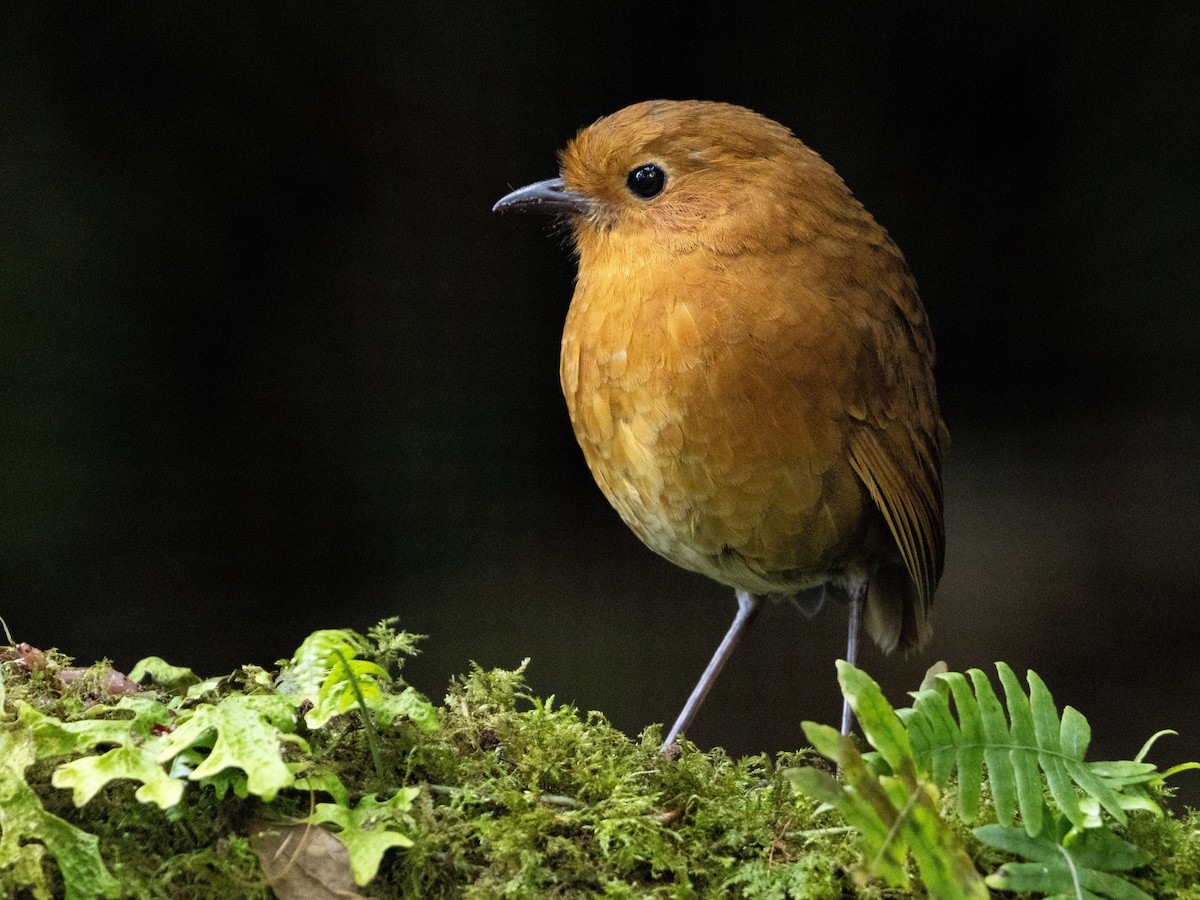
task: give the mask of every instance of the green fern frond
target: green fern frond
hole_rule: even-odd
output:
[[[354,660],[360,663],[359,675],[365,676],[383,673],[379,666],[367,663],[365,669],[357,658],[369,652],[369,644],[359,633],[346,629],[323,629],[310,634],[295,652],[290,660],[281,660],[280,687],[282,691],[299,695],[314,704],[306,717],[309,728],[322,727],[332,716],[342,713],[354,705],[353,691],[347,684],[345,660]]]
[[[861,670],[839,660],[837,673],[844,694],[849,701],[869,742],[878,752],[868,756],[861,755],[849,738],[830,727],[811,722],[802,723],[806,735],[816,750],[838,765],[841,781],[816,768],[800,768],[789,773],[798,790],[835,808],[860,833],[865,872],[878,875],[894,887],[910,888],[906,861],[911,852],[929,895],[946,900],[976,900],[989,896],[983,881],[955,832],[939,815],[939,792],[925,772],[919,771],[907,733],[877,684]]]
[[[1049,690],[1036,674],[1029,672],[1027,694],[1008,665],[996,663],[1004,693],[1003,704],[984,673],[976,668],[965,674],[932,671],[910,709],[892,710],[874,680],[847,663],[838,661],[839,682],[873,751],[861,754],[850,739],[825,726],[804,722],[805,733],[817,751],[838,764],[840,781],[817,769],[800,769],[790,774],[800,791],[831,806],[859,833],[862,853],[861,873],[877,875],[894,887],[908,889],[908,855],[915,860],[928,894],[940,898],[987,896],[986,887],[1033,893],[1054,900],[1150,900],[1148,895],[1122,874],[1146,866],[1154,854],[1117,833],[1133,809],[1164,815],[1150,793],[1176,772],[1200,767],[1188,762],[1162,773],[1143,759],[1164,731],[1150,738],[1133,761],[1085,762],[1092,732],[1084,716],[1069,706],[1059,714]],[[998,822],[973,830],[978,840],[1015,857],[983,882],[964,852],[956,832],[940,817],[939,791],[956,775],[959,811],[965,822],[979,816],[985,773]]]
[[[1008,891],[1035,892],[1047,897],[1082,898],[1086,900],[1154,900],[1119,874],[1142,867],[1152,859],[1151,853],[1119,837],[1105,828],[1077,829],[1047,810],[1043,817],[1043,826],[1037,835],[1031,836],[1022,828],[991,824],[975,829],[973,833],[983,843],[1021,858],[1027,861],[1007,863],[985,880],[989,887]]]
[[[914,693],[913,707],[896,711],[905,726],[919,769],[930,772],[934,783],[941,789],[957,771],[960,813],[966,822],[978,817],[985,768],[998,823],[1011,827],[1018,813],[1030,838],[1043,832],[1043,776],[1055,804],[1075,828],[1093,828],[1102,824],[1102,810],[1122,826],[1127,823],[1126,810],[1139,809],[1162,813],[1145,788],[1164,779],[1153,764],[1140,761],[1087,762],[1084,758],[1092,738],[1087,718],[1070,706],[1065,707],[1061,716],[1045,683],[1032,671],[1027,674],[1029,693],[1025,693],[1012,669],[1004,663],[996,664],[1006,701],[1002,705],[986,675],[980,669],[935,675],[933,686]]]
[[[388,671],[389,666],[398,670],[401,656],[414,654],[418,636],[394,632],[387,619],[373,630],[370,640],[349,629],[328,629],[315,632],[306,638],[290,660],[282,660],[278,688],[281,692],[305,698],[312,704],[304,718],[308,728],[320,728],[336,717],[357,708],[366,716],[382,727],[403,715],[428,732],[437,728],[437,716],[432,706],[399,678]]]

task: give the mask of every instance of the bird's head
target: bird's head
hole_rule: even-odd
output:
[[[582,129],[560,154],[561,177],[532,184],[508,194],[495,205],[494,211],[545,212],[566,217],[582,256],[599,245],[610,247],[614,238],[629,246],[652,245],[660,249],[686,253],[700,248],[725,254],[786,240],[791,229],[811,225],[822,207],[844,204],[849,194],[833,170],[783,126],[745,108],[717,102],[652,100],[629,106]]]

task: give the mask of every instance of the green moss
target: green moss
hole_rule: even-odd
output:
[[[842,894],[835,875],[839,857],[801,833],[813,823],[814,805],[798,797],[781,771],[799,758],[790,754],[777,763],[761,756],[732,761],[719,750],[705,755],[688,746],[677,760],[660,754],[658,729],[650,729],[635,742],[616,730],[598,712],[580,716],[574,709],[524,695],[518,673],[476,672],[452,686],[444,708],[441,731],[411,753],[412,775],[432,785],[416,812],[415,847],[397,857],[387,877],[414,897],[462,891],[465,896],[729,896],[786,896],[786,886],[804,884],[804,897],[837,897]],[[853,854],[843,845],[841,863],[848,866]]]
[[[164,682],[127,700],[105,695],[106,669],[64,684],[59,675],[71,661],[51,651],[37,670],[1,651],[6,703],[0,731],[42,747],[16,786],[41,815],[55,817],[96,838],[102,863],[128,898],[270,898],[273,894],[249,838],[262,822],[342,822],[359,871],[373,875],[360,892],[374,897],[741,897],[756,900],[898,897],[898,891],[860,878],[859,838],[837,814],[796,791],[794,770],[827,764],[812,751],[732,759],[719,749],[704,753],[689,745],[662,755],[656,726],[631,739],[603,717],[528,694],[521,670],[471,672],[453,682],[436,714],[399,676],[403,659],[414,651],[415,638],[384,625],[365,638],[347,633],[320,632],[276,675],[252,666],[206,683],[156,660],[142,668]],[[1129,879],[1152,897],[1200,900],[1200,813],[1174,817],[1134,811],[1121,835],[1156,857]],[[137,799],[138,780],[111,776],[81,808],[54,780],[64,763],[105,754],[126,742],[183,786],[182,800],[166,809]],[[985,783],[978,820],[962,823],[953,780],[941,790],[938,812],[981,873],[1012,859],[974,839],[970,828],[994,815]],[[0,887],[14,895],[23,884],[55,898],[68,892],[52,852],[39,859],[46,881],[40,889],[28,880],[31,856],[0,858]],[[264,744],[278,748],[270,781],[255,782]],[[88,744],[89,723],[102,723],[110,743]],[[372,831],[385,829],[385,844],[412,844],[372,851]],[[214,758],[224,761],[219,772],[192,779]],[[257,735],[252,749],[236,746],[241,734]],[[400,787],[417,788],[412,805]],[[220,749],[223,728],[231,745]]]
[[[1154,854],[1154,860],[1135,881],[1142,890],[1157,898],[1174,898],[1178,900],[1200,900],[1200,811],[1189,810],[1179,817],[1160,817],[1144,814],[1132,818],[1126,835],[1127,839]]]

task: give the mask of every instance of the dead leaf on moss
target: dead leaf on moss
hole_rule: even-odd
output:
[[[307,825],[291,825],[258,821],[254,823],[250,838],[251,845],[258,857],[264,873],[272,889],[280,900],[344,900],[363,897],[356,890],[348,852],[344,844],[323,828]]]

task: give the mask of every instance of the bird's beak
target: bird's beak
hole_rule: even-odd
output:
[[[499,213],[506,212],[541,213],[553,214],[584,213],[588,207],[588,198],[584,195],[566,188],[561,178],[554,178],[527,185],[508,194],[499,200],[493,207],[493,212]]]

